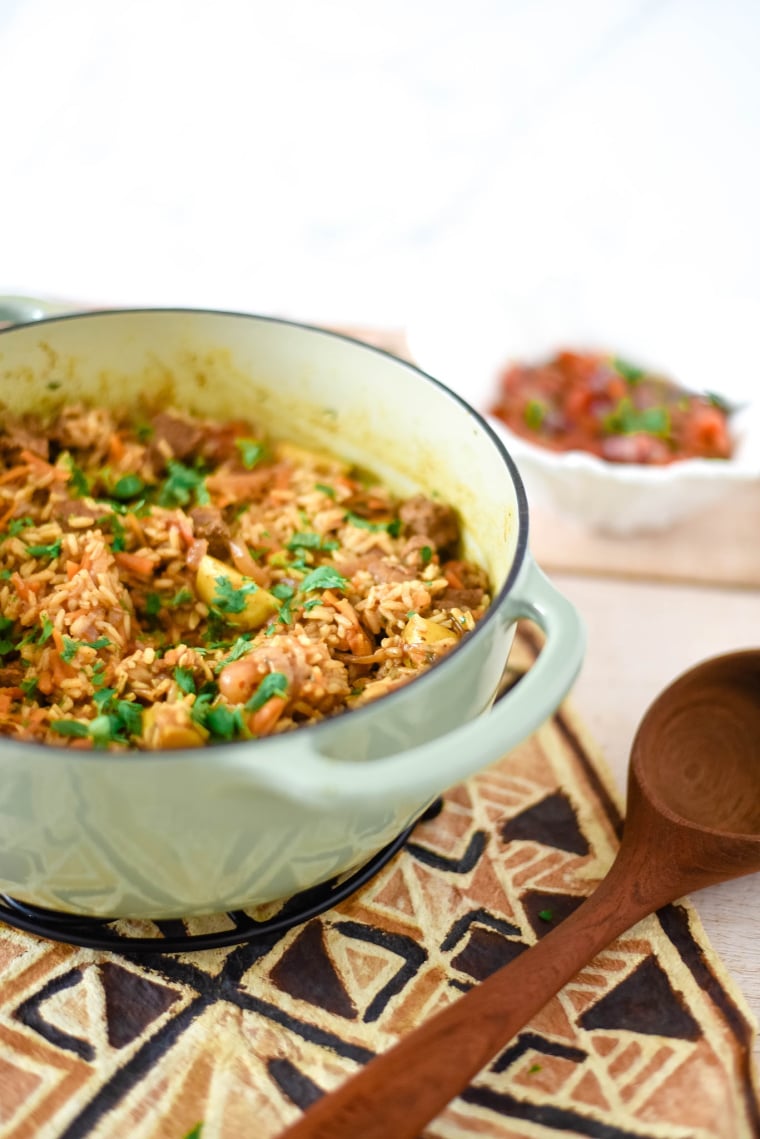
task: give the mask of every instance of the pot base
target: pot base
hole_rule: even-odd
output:
[[[130,919],[93,918],[37,907],[0,894],[0,920],[13,927],[59,942],[92,949],[113,950],[127,954],[162,953],[182,953],[224,947],[278,935],[319,915],[350,896],[362,887],[403,847],[414,828],[415,822],[355,872],[311,888],[289,898],[273,916],[258,920],[249,911],[239,910],[204,919],[202,932],[193,932],[192,927],[199,919],[157,920],[149,924],[155,926],[161,936],[148,936],[132,931],[137,922]],[[443,800],[437,799],[417,821],[432,819],[440,812]],[[208,930],[215,921],[224,928]]]

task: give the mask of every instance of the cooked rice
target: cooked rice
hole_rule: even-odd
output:
[[[388,489],[335,459],[266,439],[251,423],[211,421],[170,409],[147,419],[72,405],[48,419],[4,417],[0,439],[0,735],[79,748],[172,748],[283,732],[373,700],[416,677],[472,630],[490,602],[486,572],[458,556],[459,527],[452,508],[420,495],[399,501]]]

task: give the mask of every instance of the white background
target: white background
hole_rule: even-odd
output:
[[[638,348],[664,367],[679,365],[690,336],[714,351],[740,341],[739,363],[754,346],[760,206],[760,6],[749,0],[366,0],[131,0],[0,0],[0,292],[39,294],[89,303],[212,306],[329,320],[409,327],[439,321],[442,339],[477,310],[504,313],[505,345],[527,323],[548,341],[569,334]]]

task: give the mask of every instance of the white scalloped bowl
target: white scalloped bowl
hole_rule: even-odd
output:
[[[735,455],[731,460],[688,459],[663,466],[606,462],[589,453],[579,451],[557,452],[535,445],[518,436],[493,415],[486,418],[505,441],[524,479],[529,501],[546,503],[561,513],[571,515],[593,530],[622,535],[666,529],[717,504],[729,494],[760,479],[760,419],[756,405],[733,416],[733,434],[738,443]]]
[[[547,358],[556,349],[564,346],[592,350],[600,348],[586,337],[583,343],[571,343],[566,334],[552,343],[501,332],[504,327],[484,310],[456,323],[441,317],[412,325],[407,336],[411,354],[417,365],[456,392],[483,414],[510,451],[520,471],[531,505],[546,505],[596,531],[622,535],[663,530],[713,507],[727,496],[760,480],[760,402],[739,395],[741,409],[732,416],[732,434],[737,445],[732,460],[683,460],[664,466],[607,462],[583,451],[556,452],[532,443],[512,432],[501,420],[487,413],[497,392],[499,375],[511,360],[538,360]],[[633,359],[643,359],[626,345],[622,346]],[[667,373],[667,361],[659,366]]]

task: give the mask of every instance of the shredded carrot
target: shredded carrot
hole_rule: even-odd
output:
[[[145,534],[141,522],[133,512],[130,512],[124,516],[124,524],[141,544],[145,544]]]
[[[359,482],[344,475],[337,475],[332,480],[335,486],[343,489],[348,494],[354,494],[359,488]]]
[[[67,560],[65,564],[66,573],[68,581],[71,581],[82,568],[81,564],[70,560]]]
[[[114,554],[114,559],[119,566],[128,572],[134,573],[138,576],[147,578],[151,577],[154,571],[154,563],[152,559],[146,556],[135,554],[124,551],[120,551]]]
[[[0,475],[0,484],[11,482],[29,473],[30,469],[30,463],[26,463],[8,469]]]
[[[58,481],[62,481],[67,482],[70,478],[70,472],[60,467],[56,467],[31,451],[27,450],[23,450],[19,453],[21,457],[29,467],[35,466],[42,472],[46,474],[50,474]]]
[[[110,436],[108,450],[110,461],[116,463],[123,457],[125,450],[124,442],[118,432],[113,432]]]
[[[14,573],[10,579],[20,598],[25,601],[35,600],[35,592],[32,583],[22,578],[19,573]]]
[[[49,669],[41,672],[38,677],[38,687],[39,691],[46,695],[50,695],[53,690],[53,675]]]
[[[195,542],[195,536],[192,528],[188,523],[184,516],[180,515],[177,524],[180,535],[185,545],[189,548]],[[129,525],[132,519],[137,522],[137,517],[131,514],[126,516],[126,520]]]
[[[16,508],[16,504],[12,503],[4,514],[0,518],[0,531],[4,531],[7,523],[9,522]]]
[[[0,689],[0,716],[7,716],[11,711],[13,699],[23,695],[22,689],[5,688],[7,689]]]
[[[447,566],[444,570],[444,577],[452,588],[457,589],[464,589],[464,583],[453,568],[451,566]]]
[[[206,486],[218,506],[222,508],[233,503],[249,500],[272,480],[272,470],[262,469],[241,473],[223,471],[206,477]],[[287,478],[284,484],[286,486],[291,474],[286,470]]]
[[[55,651],[49,652],[50,669],[55,685],[59,687],[62,681],[73,674],[71,667],[67,665],[63,661],[59,652]]]

